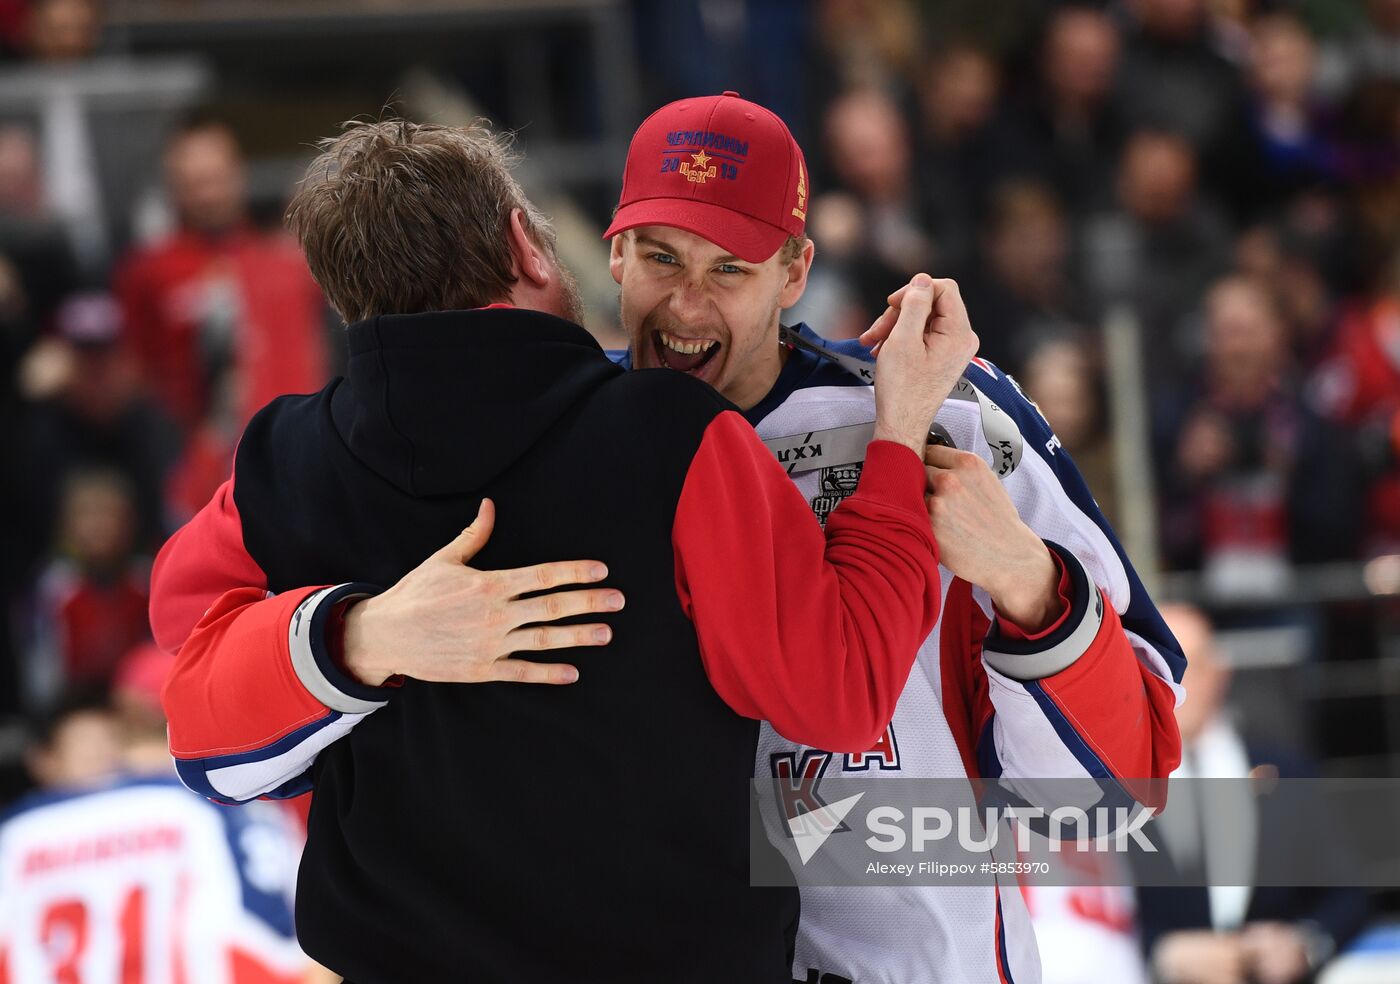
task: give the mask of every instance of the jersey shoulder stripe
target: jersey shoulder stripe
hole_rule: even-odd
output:
[[[187,787],[211,799],[228,804],[236,804],[269,793],[269,789],[256,789],[243,782],[229,782],[227,772],[222,781],[219,773],[232,769],[236,775],[247,773],[246,767],[269,767],[273,761],[300,751],[307,755],[307,766],[324,743],[316,741],[321,732],[347,716],[337,711],[327,710],[325,715],[268,745],[234,754],[193,758],[176,758],[175,762],[180,778]],[[278,798],[300,794],[288,791]],[[298,776],[302,770],[282,775]],[[364,715],[349,715],[357,720]]]
[[[1149,641],[1166,662],[1175,683],[1181,683],[1186,663],[1182,650],[1149,597],[1138,575],[1128,559],[1118,539],[1097,505],[1082,476],[1066,454],[1059,451],[1059,442],[1040,411],[1025,395],[1014,379],[986,360],[978,359],[969,365],[969,378],[1013,419],[1025,437],[1027,443],[1050,468],[1072,503],[1102,531],[1121,563],[1129,583],[1130,592],[1129,603],[1122,613],[1124,625]]]

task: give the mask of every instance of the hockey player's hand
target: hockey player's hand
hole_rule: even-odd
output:
[[[956,576],[987,591],[1000,614],[1031,634],[1051,624],[1059,613],[1058,568],[1045,542],[1020,519],[1009,495],[985,461],[976,454],[948,447],[929,445],[924,455],[928,478],[927,507],[938,547],[940,563]]]
[[[614,589],[585,589],[555,592],[526,599],[520,596],[567,585],[595,583],[607,577],[606,567],[597,561],[557,562],[510,570],[480,571],[466,565],[485,544],[494,526],[494,504],[487,498],[473,524],[384,593],[352,605],[345,619],[344,656],[347,669],[364,684],[379,685],[395,674],[433,682],[507,682],[565,684],[578,680],[578,669],[568,664],[537,663],[510,657],[510,653],[605,645],[611,638],[611,628],[601,624],[554,626],[542,625],[575,615],[617,611],[623,607],[623,594]]]
[[[896,324],[903,306],[904,299],[917,280],[928,274],[919,274],[887,296],[887,309],[857,338],[861,344],[871,347],[871,354],[877,357]],[[936,293],[951,291],[952,296],[951,300],[955,300],[962,320],[970,332],[971,328],[969,317],[962,303],[958,286],[955,280],[932,278]]]
[[[887,326],[876,362],[875,396],[877,415],[874,439],[897,441],[922,455],[930,423],[977,350],[979,341],[970,324],[956,284],[950,280],[936,280],[919,273],[898,295],[898,305],[887,312]]]

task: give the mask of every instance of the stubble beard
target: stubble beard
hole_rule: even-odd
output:
[[[561,299],[566,319],[581,326],[585,324],[586,311],[577,279],[569,268],[561,261],[556,260],[560,281]]]

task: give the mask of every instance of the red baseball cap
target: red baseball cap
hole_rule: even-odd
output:
[[[642,225],[668,225],[699,235],[746,261],[758,263],[770,258],[790,236],[804,236],[808,191],[804,155],[782,120],[772,112],[727,90],[723,95],[685,99],[667,104],[649,116],[636,131],[629,148],[618,209],[604,239]]]

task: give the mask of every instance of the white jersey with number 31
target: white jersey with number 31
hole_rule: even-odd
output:
[[[173,779],[130,779],[85,792],[39,794],[22,802],[0,828],[0,984],[274,984],[299,980],[308,965],[294,937],[290,907],[300,844],[295,825],[283,811],[266,803],[235,809],[216,806],[185,790]]]

